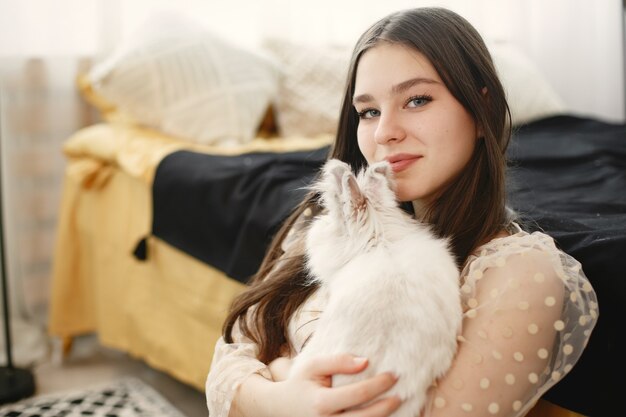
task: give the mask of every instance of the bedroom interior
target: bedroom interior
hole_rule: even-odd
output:
[[[384,4],[322,0],[308,6],[282,0],[215,2],[65,0],[56,8],[40,0],[0,0],[0,126],[7,274],[9,280],[14,362],[34,372],[38,395],[75,389],[133,375],[154,388],[187,417],[206,415],[202,388],[227,305],[258,265],[269,236],[294,205],[326,155],[332,137],[350,44],[368,24],[390,11],[409,7],[437,5],[455,10],[473,22],[487,40],[511,102],[516,130],[508,158],[513,162],[512,205],[580,261],[600,297],[600,320],[580,364],[528,415],[559,417],[617,415],[626,408],[619,398],[624,389],[623,337],[617,320],[625,315],[623,277],[626,238],[626,144],[624,3],[617,0],[590,3],[580,0],[389,1]]]

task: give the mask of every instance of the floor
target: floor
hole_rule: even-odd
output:
[[[69,391],[113,380],[125,376],[133,376],[143,381],[156,390],[174,406],[188,417],[208,417],[204,394],[193,388],[180,382],[165,374],[151,368],[141,361],[132,358],[124,353],[103,347],[98,342],[95,336],[85,336],[75,339],[70,354],[61,360],[58,355],[53,354],[50,359],[35,367],[34,371],[37,390],[36,395],[65,391]]]

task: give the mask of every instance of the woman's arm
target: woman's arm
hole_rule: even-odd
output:
[[[335,374],[351,374],[360,372],[367,367],[367,360],[349,355],[336,355],[338,356],[313,358],[299,373],[279,382],[271,381],[257,374],[252,375],[241,384],[233,401],[229,417],[289,417],[293,416],[306,417],[331,416],[347,409],[353,410],[341,414],[346,417],[379,417],[388,416],[400,406],[398,397],[391,397],[363,406],[391,388],[397,380],[391,374],[381,374],[366,380],[338,388],[331,388],[331,377]]]
[[[243,336],[236,325],[233,330],[233,337],[234,343],[227,344],[221,337],[216,344],[210,371],[207,377],[205,389],[208,410],[211,417],[228,417],[231,409],[231,405],[240,385],[252,375],[256,375],[262,378],[272,378],[266,365],[256,358],[257,347],[253,342]]]
[[[531,249],[509,256],[486,257],[482,265],[470,271],[462,289],[464,304],[463,334],[459,337],[459,349],[453,365],[431,393],[429,406],[423,414],[428,417],[493,416],[517,417],[525,415],[545,391],[557,382],[573,367],[583,350],[594,323],[586,297],[593,294],[584,276],[562,268],[557,251]]]
[[[347,408],[360,407],[390,389],[397,382],[392,375],[383,374],[343,387],[331,388],[332,375],[358,373],[367,367],[367,360],[347,355],[314,358],[296,374],[287,376],[289,368],[283,367],[283,380],[275,382],[269,368],[256,358],[256,345],[244,337],[236,327],[233,332],[234,343],[228,345],[221,339],[217,342],[213,362],[206,382],[206,394],[208,410],[211,417],[284,417],[331,416]],[[346,413],[344,417],[381,417],[388,416],[401,404],[397,397],[390,397],[370,404],[366,407]],[[288,364],[286,358],[283,363]]]

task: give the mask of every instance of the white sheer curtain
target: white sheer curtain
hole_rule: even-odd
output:
[[[0,137],[2,149],[4,227],[7,257],[6,262],[9,281],[14,360],[18,366],[28,366],[44,359],[50,350],[45,330],[47,315],[51,268],[61,187],[61,182],[65,161],[61,151],[61,143],[74,131],[92,120],[91,113],[78,96],[73,78],[98,47],[99,31],[97,8],[101,2],[94,0],[62,1],[0,0]],[[0,365],[5,363],[4,338],[0,338]]]
[[[81,101],[74,88],[74,75],[90,60],[105,56],[124,40],[130,37],[137,26],[152,13],[164,10],[175,10],[196,18],[230,41],[252,48],[268,37],[284,37],[304,43],[329,43],[352,44],[368,25],[391,11],[420,6],[444,6],[456,11],[470,20],[488,40],[514,43],[534,61],[573,112],[614,120],[624,120],[623,14],[620,0],[442,0],[436,1],[414,0],[319,0],[312,2],[295,0],[0,0],[0,81],[3,87],[1,116],[5,201],[5,219],[12,306],[15,318],[22,318],[18,327],[28,321],[39,333],[20,343],[40,347],[13,350],[24,353],[21,362],[31,362],[41,356],[41,343],[46,317],[51,261],[64,160],[60,150],[63,140],[77,129],[93,120],[93,116]]]
[[[99,6],[100,30],[96,43],[100,48],[99,52],[108,52],[120,39],[130,36],[133,29],[151,12],[166,9],[186,12],[228,39],[253,48],[265,37],[285,37],[305,43],[337,43],[352,44],[365,28],[379,18],[392,11],[419,6],[444,6],[456,11],[471,21],[488,40],[514,43],[534,61],[573,112],[600,117],[611,120],[624,120],[624,44],[622,2],[618,0],[602,0],[591,2],[584,0],[394,0],[383,1],[353,0],[318,0],[313,2],[280,0],[182,0],[136,0],[129,2],[118,0],[103,1]]]
[[[435,5],[448,7],[467,17],[488,39],[514,42],[532,58],[574,110],[615,119],[624,118],[623,23],[622,2],[618,0],[602,0],[591,2],[583,0],[388,0],[384,2],[363,0],[318,0],[314,2],[282,0],[57,0],[0,0],[0,56],[101,55],[110,51],[152,12],[165,9],[182,11],[200,20],[230,40],[253,47],[264,37],[277,36],[310,43],[331,42],[352,43],[367,25],[390,11],[411,7]]]

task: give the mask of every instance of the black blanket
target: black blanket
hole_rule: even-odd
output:
[[[326,158],[329,149],[327,147],[311,151],[284,153],[252,153],[236,156],[217,156],[184,151],[179,151],[169,155],[158,165],[153,186],[153,235],[204,262],[220,270],[230,277],[245,283],[256,271],[262,260],[266,247],[282,222],[305,195],[307,187]]]
[[[626,373],[623,329],[618,321],[626,317],[626,133],[626,126],[570,116],[559,116],[532,123],[516,130],[508,154],[511,161],[509,192],[509,204],[522,215],[526,225],[544,231],[555,238],[560,247],[581,262],[598,295],[600,307],[600,318],[587,349],[579,363],[569,375],[545,396],[548,400],[590,416],[625,415],[626,403],[618,397],[626,390]],[[244,154],[239,156],[216,156],[180,151],[167,156],[158,167],[153,186],[153,235],[222,271],[232,278],[245,282],[257,269],[272,235],[306,192],[303,188],[309,184],[326,158],[328,147],[309,152]]]

